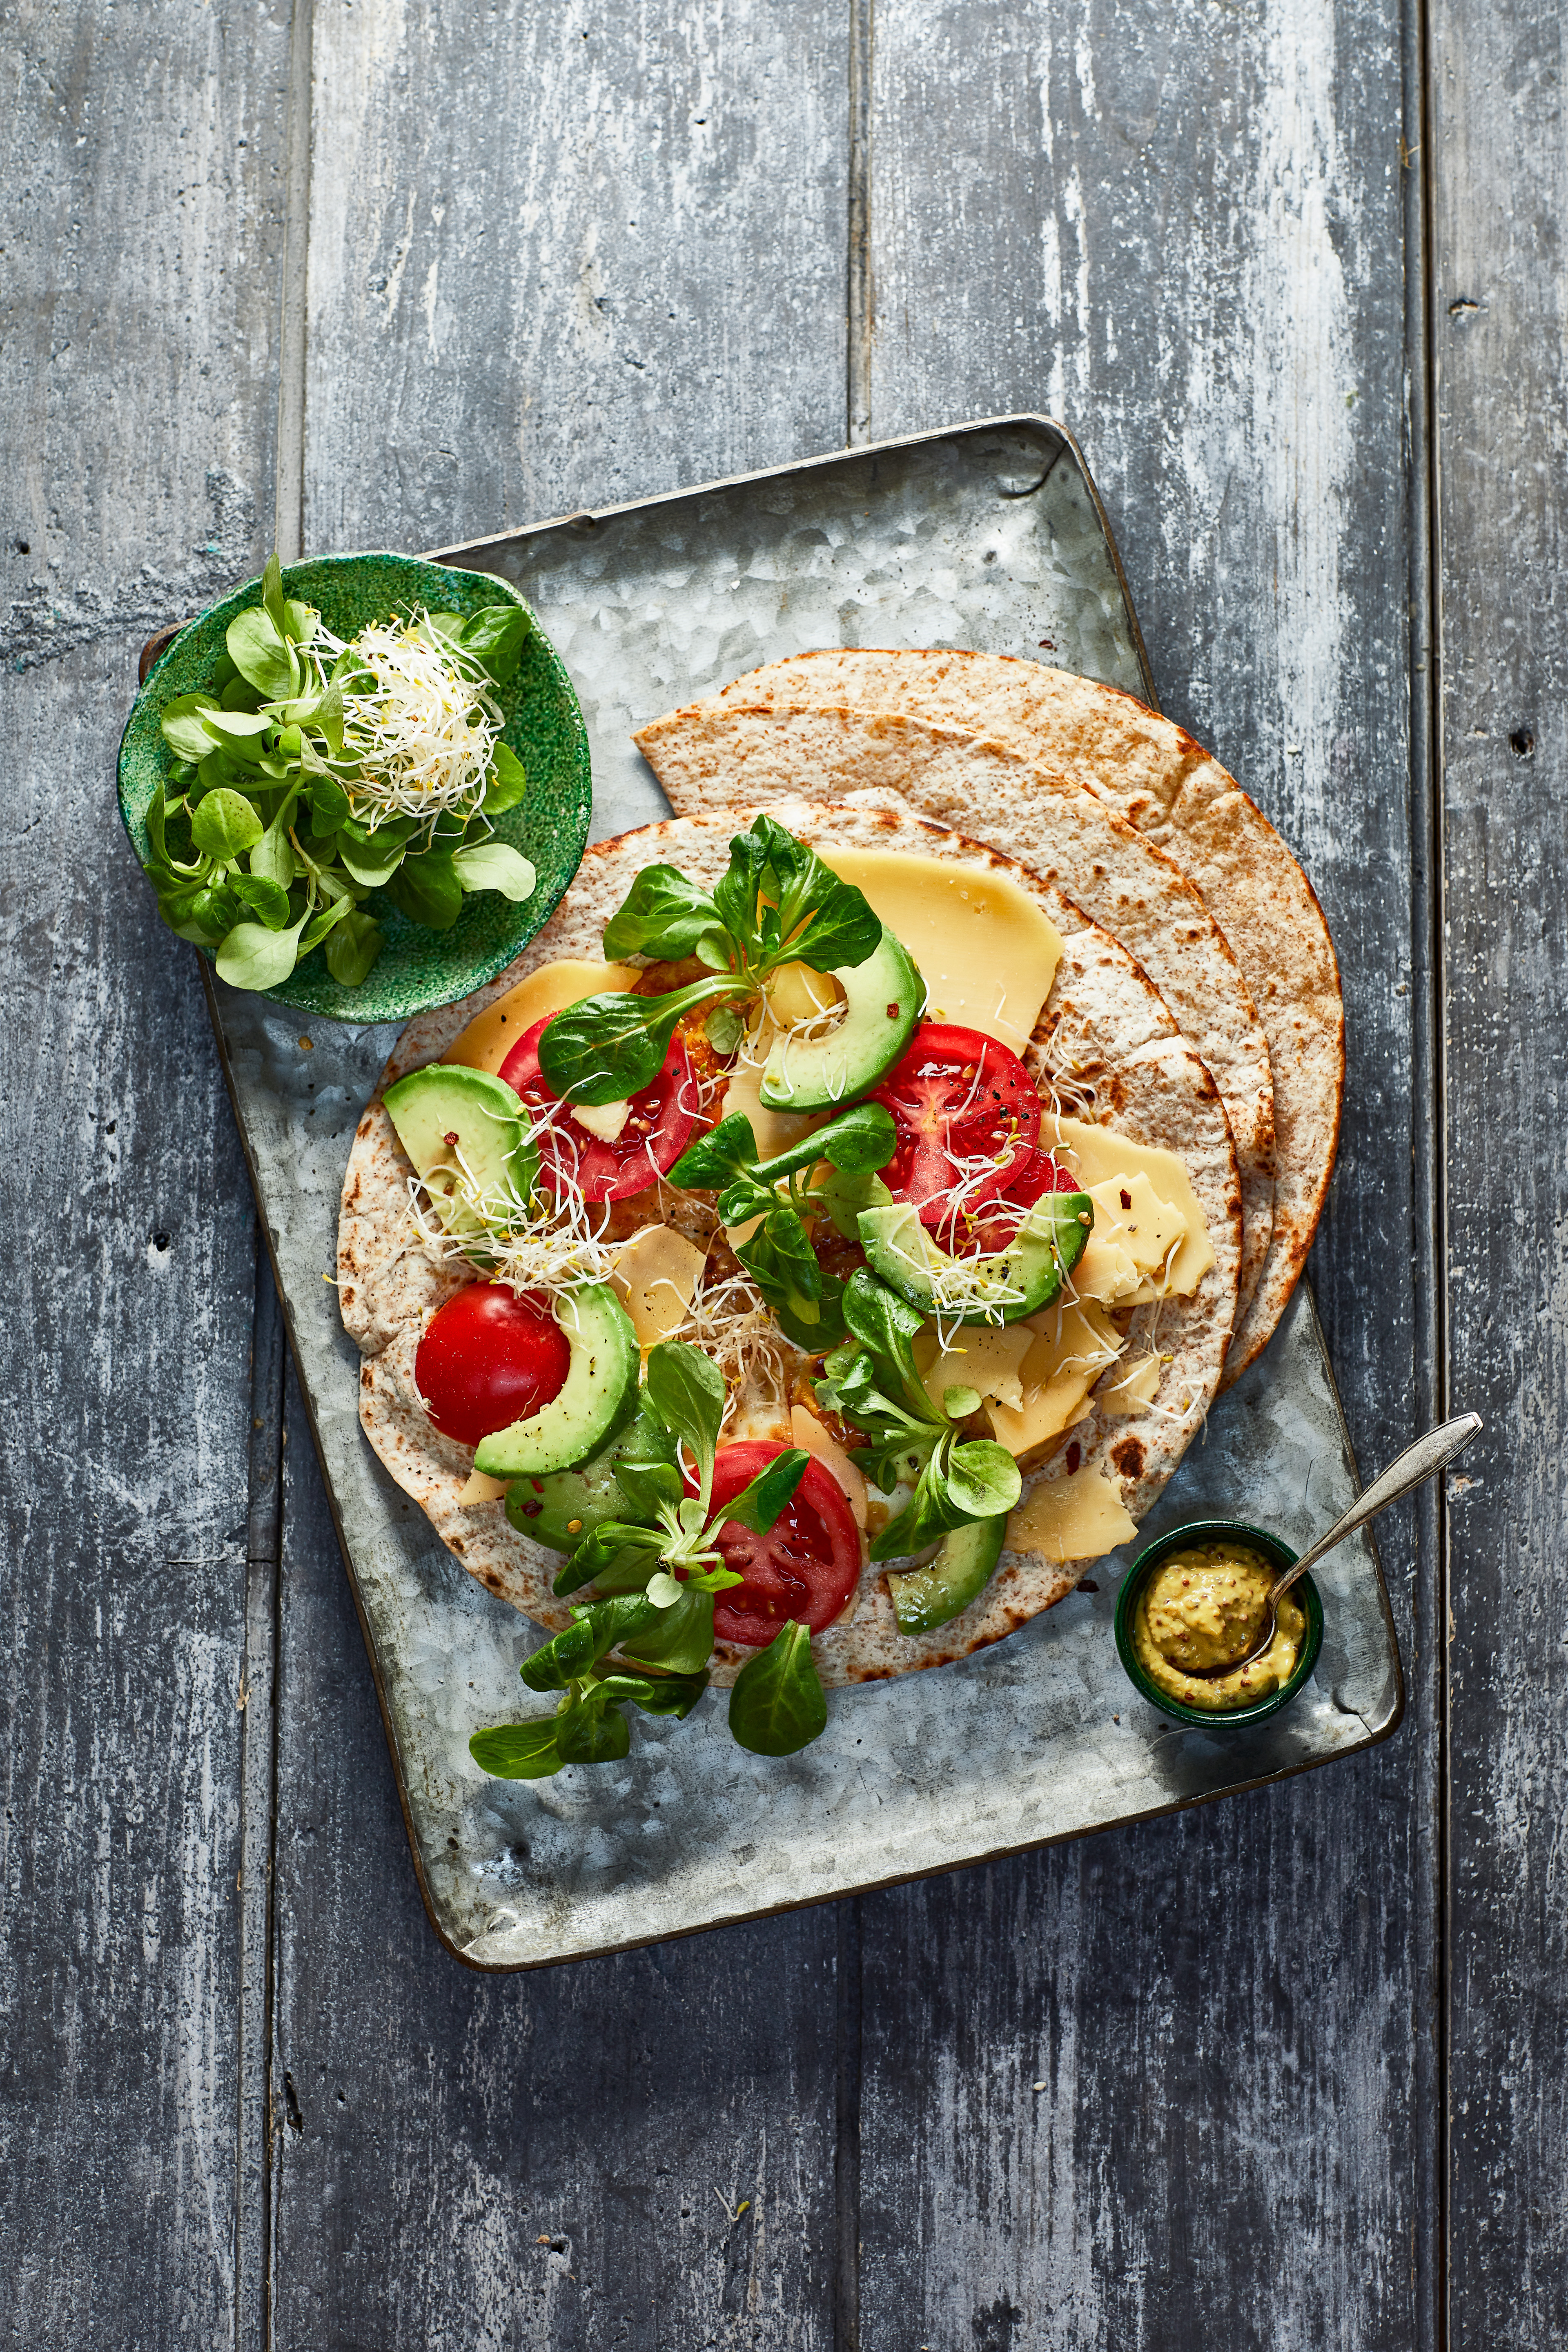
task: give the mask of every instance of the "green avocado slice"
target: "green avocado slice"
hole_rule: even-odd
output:
[[[800,1112],[842,1108],[878,1085],[906,1050],[925,1001],[925,986],[910,957],[894,935],[884,929],[879,945],[862,965],[832,972],[847,998],[845,1013],[831,1030],[816,1039],[782,1038],[773,1047],[760,1085],[760,1099],[770,1109]]]
[[[856,1220],[870,1272],[921,1313],[965,1324],[1007,1324],[1021,1320],[1050,1304],[1059,1294],[1065,1276],[1079,1259],[1093,1224],[1093,1204],[1087,1192],[1047,1193],[1032,1205],[1005,1252],[960,1260],[948,1255],[932,1240],[913,1206],[904,1202],[862,1210]]]
[[[1007,1520],[1005,1515],[965,1525],[947,1534],[934,1558],[923,1567],[906,1571],[889,1571],[886,1580],[900,1632],[911,1635],[923,1633],[952,1621],[977,1598],[994,1572],[1004,1545]]]
[[[618,1482],[616,1472],[623,1462],[637,1466],[677,1462],[677,1444],[639,1397],[634,1417],[603,1447],[576,1468],[520,1477],[508,1487],[505,1508],[512,1528],[533,1540],[566,1554],[574,1550],[591,1530],[606,1520],[624,1522],[633,1517],[632,1507]]]
[[[384,1100],[401,1143],[414,1164],[439,1220],[457,1239],[477,1236],[486,1229],[470,1204],[470,1192],[500,1213],[513,1205],[525,1207],[538,1173],[538,1159],[521,1097],[500,1078],[466,1066],[436,1064],[414,1072],[388,1089]]]
[[[628,1402],[636,1399],[641,1357],[631,1319],[609,1286],[595,1284],[564,1294],[556,1301],[555,1317],[569,1341],[570,1360],[565,1381],[557,1395],[538,1412],[483,1439],[475,1454],[475,1470],[501,1478],[570,1469],[584,1463],[600,1450],[626,1415]]]

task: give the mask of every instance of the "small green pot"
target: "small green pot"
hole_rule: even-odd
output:
[[[577,870],[588,835],[592,794],[588,738],[574,690],[556,651],[534,623],[517,677],[500,698],[507,715],[501,736],[528,771],[529,791],[521,804],[493,819],[495,834],[531,861],[539,878],[531,898],[518,905],[491,891],[469,895],[451,929],[439,933],[413,923],[378,894],[367,902],[384,932],[381,955],[362,987],[349,990],[331,978],[319,945],[268,998],[312,1015],[359,1024],[405,1019],[420,1011],[461,998],[499,973],[542,928]],[[500,577],[387,552],[330,555],[285,569],[284,593],[316,607],[335,634],[347,639],[372,622],[422,608],[470,613],[488,604],[526,601]],[[255,580],[183,628],[155,663],[136,698],[121,743],[119,803],[133,848],[143,866],[151,851],[144,817],[157,788],[167,782],[174,757],[160,730],[160,713],[175,696],[205,688],[236,614],[259,602],[260,582]]]
[[[1153,1684],[1137,1659],[1132,1642],[1133,1614],[1151,1577],[1167,1557],[1190,1543],[1229,1539],[1256,1549],[1280,1572],[1291,1566],[1299,1556],[1276,1536],[1245,1522],[1202,1518],[1171,1528],[1140,1553],[1124,1577],[1118,1596],[1114,1622],[1116,1644],[1123,1668],[1142,1696],[1178,1722],[1209,1730],[1254,1725],[1278,1713],[1294,1698],[1314,1671],[1323,1639],[1323,1615],[1321,1596],[1309,1572],[1290,1589],[1306,1613],[1306,1630],[1301,1654],[1291,1675],[1279,1689],[1251,1706],[1202,1710],[1173,1698]]]

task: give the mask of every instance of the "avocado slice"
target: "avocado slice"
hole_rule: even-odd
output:
[[[677,1464],[677,1444],[648,1409],[639,1391],[633,1418],[602,1448],[578,1468],[524,1476],[509,1485],[505,1507],[510,1523],[521,1533],[543,1545],[568,1554],[574,1550],[587,1534],[606,1519],[624,1522],[633,1516],[632,1507],[616,1475],[621,1463],[642,1466],[658,1463]]]
[[[401,1143],[413,1162],[440,1222],[458,1239],[483,1234],[484,1222],[475,1214],[465,1192],[470,1179],[481,1199],[493,1200],[499,1211],[513,1202],[525,1208],[537,1176],[539,1154],[529,1139],[529,1124],[520,1097],[499,1077],[464,1066],[436,1064],[414,1072],[389,1087],[384,1100]]]
[[[870,1271],[889,1288],[924,1314],[968,1324],[1005,1324],[1022,1320],[1051,1303],[1060,1292],[1063,1278],[1080,1257],[1093,1223],[1093,1204],[1087,1192],[1043,1194],[1031,1207],[1005,1252],[961,1260],[949,1257],[931,1239],[912,1205],[903,1202],[860,1211],[856,1223]]]
[[[609,1286],[595,1284],[563,1294],[555,1304],[556,1319],[569,1340],[570,1359],[566,1379],[559,1393],[540,1411],[483,1439],[475,1454],[475,1469],[502,1478],[574,1468],[595,1454],[624,1419],[629,1399],[635,1399],[640,1367],[639,1349],[630,1318]]]
[[[900,1632],[911,1635],[929,1632],[951,1621],[976,1599],[994,1572],[1004,1546],[1007,1520],[1005,1515],[964,1525],[946,1535],[933,1559],[923,1567],[905,1571],[889,1571],[886,1580]]]
[[[779,1039],[770,1054],[760,1087],[760,1101],[770,1109],[804,1112],[843,1107],[879,1084],[906,1050],[925,1003],[925,985],[907,950],[886,929],[879,946],[863,964],[831,973],[844,992],[847,1008],[840,1022],[817,1039]]]

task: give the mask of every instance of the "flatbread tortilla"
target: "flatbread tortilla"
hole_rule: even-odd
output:
[[[1051,1067],[1053,1040],[1071,1048],[1078,1114],[1181,1154],[1205,1221],[1215,1260],[1193,1295],[1137,1311],[1133,1349],[1142,1318],[1156,1319],[1164,1370],[1153,1410],[1128,1417],[1090,1412],[1063,1435],[1053,1457],[1026,1478],[1026,1495],[1061,1465],[1070,1442],[1083,1467],[1121,1477],[1127,1509],[1140,1519],[1169,1477],[1216,1388],[1234,1314],[1240,1242],[1239,1191],[1229,1127],[1213,1082],[1137,962],[1050,885],[986,847],[899,807],[821,807],[791,803],[773,807],[779,822],[830,856],[834,845],[903,849],[1005,873],[1037,899],[1064,939],[1064,955],[1028,1053],[1038,1066]],[[710,882],[726,868],[730,840],[746,819],[725,814],[653,825],[591,847],[561,907],[534,941],[497,981],[461,1003],[418,1016],[403,1034],[359,1126],[343,1187],[339,1242],[338,1288],[344,1322],[362,1351],[361,1420],[372,1444],[397,1484],[423,1507],[448,1549],[489,1590],[551,1629],[568,1622],[569,1606],[550,1591],[562,1558],[514,1532],[500,1501],[458,1507],[472,1453],[435,1432],[416,1398],[414,1357],[428,1316],[472,1276],[426,1258],[412,1233],[406,1210],[411,1172],[381,1097],[396,1076],[441,1057],[470,1019],[533,969],[562,958],[602,959],[602,929],[641,866],[662,860]],[[955,1621],[923,1638],[900,1634],[879,1566],[864,1569],[853,1614],[815,1639],[817,1670],[826,1685],[871,1680],[947,1663],[1003,1637],[1074,1589],[1084,1565],[1007,1550],[984,1595]],[[713,1681],[730,1683],[751,1651],[716,1651]]]
[[[1268,1034],[1272,1074],[1276,1171],[1272,1234],[1264,1269],[1237,1330],[1226,1375],[1226,1386],[1266,1346],[1299,1279],[1323,1207],[1336,1153],[1344,1076],[1343,1003],[1331,939],[1310,885],[1283,840],[1235,780],[1189,734],[1122,691],[1025,659],[964,651],[831,649],[791,656],[746,674],[723,690],[730,704],[827,704],[898,710],[997,740],[1093,791],[1173,859],[1195,886],[1235,953]],[[966,830],[990,839],[984,824],[968,821]]]
[[[892,788],[915,808],[1013,856],[1066,892],[1142,963],[1215,1080],[1233,1129],[1241,1188],[1243,1235],[1237,1311],[1245,1309],[1262,1271],[1272,1231],[1274,1182],[1273,1104],[1268,1039],[1235,957],[1194,887],[1165,856],[1093,793],[1006,745],[904,713],[822,707],[749,708],[736,698],[711,698],[657,719],[635,736],[678,814],[695,814],[716,806],[760,805],[790,792],[833,800],[866,788]]]

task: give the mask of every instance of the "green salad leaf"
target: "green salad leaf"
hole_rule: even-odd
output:
[[[731,1691],[728,1718],[730,1732],[738,1744],[755,1753],[774,1758],[794,1754],[818,1738],[827,1726],[826,1697],[812,1656],[809,1631],[794,1620],[786,1622],[770,1645],[745,1664]]]
[[[724,1564],[717,1537],[730,1521],[765,1536],[792,1499],[812,1458],[803,1448],[783,1448],[730,1502],[714,1507],[711,1490],[726,1394],[722,1376],[710,1359],[689,1343],[668,1340],[649,1349],[641,1412],[657,1422],[689,1456],[697,1488],[669,1462],[616,1459],[616,1478],[632,1517],[601,1521],[586,1531],[554,1584],[559,1594],[594,1585],[596,1596],[574,1607],[572,1622],[524,1660],[520,1672],[530,1689],[562,1694],[552,1723],[489,1727],[469,1741],[476,1762],[500,1777],[542,1777],[567,1762],[612,1761],[628,1753],[629,1733],[619,1709],[630,1703],[651,1714],[684,1718],[704,1689],[714,1641],[714,1595],[745,1580]],[[826,1712],[810,1658],[810,1634],[797,1625],[795,1641],[758,1679],[750,1662],[741,1676],[751,1696],[742,1701],[738,1738],[765,1753],[786,1754],[822,1730]]]
[[[178,934],[217,951],[219,972],[234,985],[274,987],[320,944],[333,977],[348,989],[363,985],[383,947],[384,929],[365,901],[378,891],[408,919],[437,931],[451,928],[468,892],[494,891],[519,904],[532,896],[537,878],[531,862],[492,835],[491,818],[522,803],[529,786],[524,766],[499,736],[502,710],[492,691],[517,677],[531,624],[527,611],[509,599],[468,614],[432,614],[386,625],[342,645],[310,605],[287,597],[276,554],[263,573],[259,601],[234,617],[205,688],[173,698],[159,715],[172,765],[148,812],[149,874],[164,919]],[[463,734],[440,792],[430,800],[397,764],[395,675],[426,696],[422,710],[451,711]],[[462,701],[430,685],[430,656],[472,697],[465,719]],[[356,709],[381,713],[370,733],[353,734]],[[391,642],[403,673],[378,672]],[[473,761],[474,740],[483,749],[482,772]]]
[[[1022,1483],[1015,1458],[993,1440],[963,1438],[957,1409],[979,1404],[973,1391],[950,1387],[941,1402],[933,1402],[919,1374],[911,1344],[924,1324],[921,1316],[859,1267],[845,1284],[841,1309],[850,1338],[827,1359],[816,1390],[817,1400],[861,1432],[868,1443],[852,1456],[885,1494],[912,1476],[914,1494],[871,1545],[870,1557],[877,1561],[906,1556],[942,1533],[1011,1511],[1021,1496]]]

